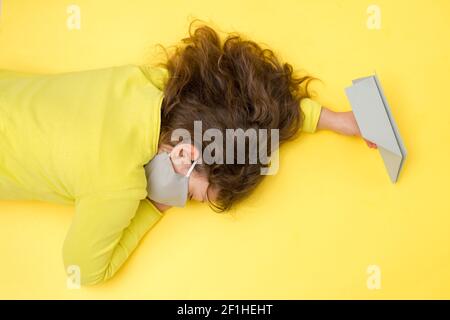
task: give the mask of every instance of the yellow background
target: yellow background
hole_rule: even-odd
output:
[[[253,195],[231,215],[216,215],[204,205],[192,203],[185,209],[172,209],[147,236],[117,276],[104,285],[76,290],[67,288],[61,255],[62,242],[71,222],[74,208],[45,203],[4,201],[0,203],[0,298],[208,298],[271,298],[276,299],[347,298],[450,298],[450,206],[449,202],[450,156],[449,56],[450,2],[445,0],[411,1],[307,0],[277,1],[146,1],[142,0],[112,1],[3,0],[0,21],[0,68],[42,72],[68,71],[147,61],[153,44],[171,45],[187,35],[187,27],[192,18],[200,18],[224,32],[236,31],[274,49],[282,59],[322,79],[313,87],[321,104],[337,111],[351,110],[343,89],[355,78],[378,73],[407,149],[408,157],[397,184],[391,184],[378,151],[368,148],[361,139],[346,137],[327,131],[304,135],[295,142],[281,148],[280,170],[277,175],[268,177]],[[68,18],[67,7],[75,3],[81,8],[81,30],[68,30],[66,23]],[[375,3],[381,10],[381,30],[372,30],[367,27],[367,7]],[[381,271],[381,289],[368,290],[368,265],[378,265]]]

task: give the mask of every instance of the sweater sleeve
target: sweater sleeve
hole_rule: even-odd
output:
[[[316,131],[322,107],[320,103],[312,99],[308,98],[303,98],[300,102],[301,111],[304,115],[303,125],[301,131],[309,133],[313,133]]]
[[[77,267],[80,285],[92,285],[106,281],[114,275],[128,258],[146,233],[151,228],[161,219],[162,213],[147,199],[141,200],[136,198],[123,196],[119,197],[101,196],[84,197],[76,201],[75,215],[63,245],[63,258],[66,271]]]

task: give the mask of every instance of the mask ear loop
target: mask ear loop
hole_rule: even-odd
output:
[[[186,175],[186,177],[189,177],[194,168],[198,161],[198,160],[199,159],[195,160],[188,171]]]

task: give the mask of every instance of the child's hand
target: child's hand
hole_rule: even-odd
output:
[[[361,136],[361,133],[356,121],[356,120],[352,111],[342,112],[335,112],[325,107],[322,107],[321,113],[318,124],[318,129],[324,129],[331,130],[343,135],[352,136]],[[370,141],[363,138],[368,146],[371,148],[377,148],[376,144]]]
[[[353,113],[352,111],[348,111],[346,112],[339,112],[338,115],[340,124],[337,127],[341,134],[352,136],[361,136],[361,133]],[[363,138],[368,146],[371,148],[377,148],[376,144],[364,138]]]

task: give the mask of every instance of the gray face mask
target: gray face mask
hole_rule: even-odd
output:
[[[144,166],[147,178],[147,188],[148,196],[150,199],[162,204],[179,207],[184,207],[187,201],[189,181],[189,177],[198,160],[194,161],[186,175],[179,174],[174,169],[169,155],[166,151],[158,154],[148,163]]]

